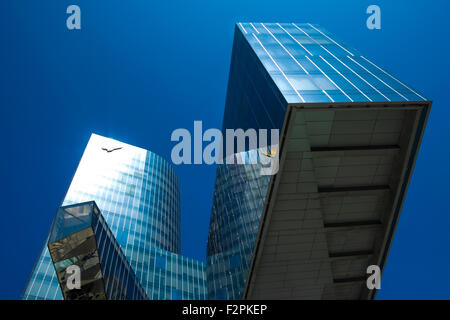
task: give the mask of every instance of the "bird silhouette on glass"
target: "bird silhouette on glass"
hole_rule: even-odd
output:
[[[108,149],[103,147],[102,149],[101,147],[102,150],[108,153],[110,153],[116,150],[119,150],[123,148],[121,147],[114,148],[112,149]]]

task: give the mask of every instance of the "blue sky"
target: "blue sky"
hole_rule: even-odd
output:
[[[417,89],[434,102],[419,156],[384,274],[378,299],[448,299],[450,281],[446,273],[450,262],[448,229],[450,218],[448,195],[450,149],[446,147],[450,137],[450,111],[445,98],[448,92],[450,22],[448,18],[450,2],[443,1],[264,1],[225,0],[221,1],[70,0],[48,0],[44,1],[4,0],[0,2],[0,123],[1,155],[0,160],[2,209],[0,213],[0,299],[17,299],[25,284],[54,217],[91,133],[97,133],[148,149],[170,160],[170,133],[177,128],[193,128],[193,120],[202,120],[204,128],[221,128],[235,21],[283,22],[308,22],[319,24],[406,83]],[[181,183],[183,254],[204,260],[216,167],[203,165],[176,166]],[[82,13],[82,31],[68,31],[65,25],[66,7],[71,4],[80,5]],[[380,5],[382,14],[382,29],[374,31],[366,28],[366,8],[372,4]]]

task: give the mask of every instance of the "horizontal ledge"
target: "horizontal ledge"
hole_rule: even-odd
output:
[[[364,250],[362,251],[355,251],[341,252],[329,253],[329,257],[331,258],[350,257],[373,255],[373,250]]]
[[[362,277],[357,277],[341,278],[333,279],[333,282],[336,283],[344,283],[357,282],[361,282],[366,281],[366,277],[364,276],[360,276]]]
[[[379,226],[382,224],[381,221],[377,220],[370,220],[366,221],[356,221],[342,222],[328,223],[324,223],[324,227],[327,228],[334,228],[349,227],[368,226]]]
[[[362,102],[338,102],[332,103],[328,102],[316,103],[290,103],[287,105],[297,109],[296,112],[301,112],[305,110],[317,112],[330,110],[330,108],[335,109],[340,112],[359,110],[397,110],[401,111],[406,110],[419,110],[429,105],[433,101],[429,100],[423,101],[398,101]]]
[[[358,191],[363,191],[384,190],[388,190],[391,188],[387,185],[380,185],[376,186],[358,186],[338,187],[319,187],[318,190],[319,193],[333,192],[337,192]]]
[[[388,150],[395,149],[393,150],[398,150],[401,148],[397,145],[376,145],[372,146],[352,146],[330,147],[311,147],[311,151],[314,152],[318,152],[337,151],[352,151],[373,150]]]

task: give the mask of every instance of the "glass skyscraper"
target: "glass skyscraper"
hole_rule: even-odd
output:
[[[236,23],[232,56],[222,131],[229,129],[279,129],[281,138],[280,146],[281,170],[276,177],[265,177],[258,174],[257,165],[219,164],[217,170],[207,252],[208,296],[212,299],[271,298],[336,298],[339,292],[345,292],[341,297],[360,294],[362,271],[368,260],[384,265],[390,242],[428,114],[430,103],[422,95],[393,76],[354,49],[335,40],[333,36],[322,28],[311,24],[281,23]],[[393,218],[377,211],[376,219],[365,221],[350,221],[357,213],[343,212],[341,220],[328,218],[326,208],[331,201],[341,201],[345,191],[350,192],[353,198],[344,200],[356,207],[358,199],[373,199],[374,195],[366,194],[372,190],[390,190],[390,196],[377,195],[379,201],[388,204],[393,197],[398,200]],[[345,252],[330,252],[338,242],[350,251],[351,246],[344,243],[354,235],[340,231],[351,225],[378,228],[381,224],[386,231],[375,231],[375,240],[355,239],[353,243],[383,249],[354,251],[354,256]],[[396,160],[378,160],[381,156],[385,157],[393,150],[400,150],[398,168],[404,168],[405,176],[397,177],[395,171],[389,171]],[[265,217],[272,207],[276,221],[271,226],[284,228],[265,231],[269,224]],[[287,270],[311,272],[290,279]],[[261,249],[264,235],[272,242],[267,249]],[[260,281],[252,287],[248,281],[252,279]],[[311,250],[301,259],[301,250]],[[252,295],[247,294],[249,287],[254,289]],[[341,160],[344,151],[349,159]],[[361,167],[338,167],[349,164]],[[310,276],[318,270],[321,276]],[[288,239],[285,246],[280,239]],[[255,271],[259,265],[263,266],[259,272]],[[311,222],[301,217],[311,217]],[[318,263],[317,269],[311,266]]]
[[[90,201],[96,202],[115,238],[129,262],[147,295],[151,299],[204,299],[206,295],[205,267],[203,262],[180,255],[181,241],[179,181],[175,171],[167,161],[152,152],[111,139],[93,134],[90,139],[62,204],[63,206]],[[62,299],[62,295],[48,250],[47,241],[34,267],[30,278],[23,294],[23,299]]]
[[[63,295],[68,300],[103,300],[107,299],[122,300],[148,300],[147,296],[139,281],[97,206],[94,200],[83,203],[59,207],[49,235],[48,247]],[[77,277],[72,269],[79,269],[79,278],[75,280],[70,277]]]
[[[247,158],[252,156],[256,157],[257,149],[236,154],[236,164],[226,164],[218,165],[215,185],[207,250],[207,273],[208,295],[210,299],[240,299],[243,294],[243,287],[251,260],[255,241],[268,184],[271,176],[260,174],[262,164],[254,163],[248,163]]]
[[[270,141],[271,153],[267,154],[259,149],[234,151],[237,162],[218,164],[213,198],[207,251],[206,264],[180,255],[180,211],[178,179],[172,167],[160,157],[148,151],[93,134],[61,206],[95,201],[106,222],[149,299],[373,299],[376,293],[365,286],[366,270],[369,265],[377,265],[383,270],[408,187],[431,105],[431,101],[384,70],[354,49],[339,42],[321,27],[310,24],[282,23],[237,23],[235,29],[234,42],[222,130],[225,137],[227,129],[279,130],[280,141]],[[23,294],[23,299],[61,299],[62,295],[47,247],[47,240]],[[271,176],[262,174],[263,163],[248,161],[272,156],[273,149],[279,159],[279,170]]]

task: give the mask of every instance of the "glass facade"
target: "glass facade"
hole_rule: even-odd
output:
[[[235,161],[235,164],[227,164],[219,165],[217,169],[216,182],[214,193],[207,251],[207,270],[208,298],[213,299],[240,299],[242,296],[247,273],[251,260],[254,245],[270,176],[260,174],[262,164],[258,163],[252,164],[247,162],[245,158],[256,156],[257,150],[235,154],[241,162]],[[246,163],[244,165],[237,163]]]
[[[426,101],[424,97],[375,64],[352,48],[338,42],[323,28],[310,24],[282,23],[236,23],[233,49],[222,130],[224,135],[226,129],[282,129],[288,105],[315,107],[314,104],[322,106],[326,103],[353,103]],[[241,299],[243,294],[252,257],[256,237],[270,179],[259,175],[253,166],[220,164],[217,169],[208,243],[207,260],[208,295],[210,299]]]
[[[148,299],[134,272],[94,201],[61,207],[59,207],[49,236],[48,247],[63,295],[66,300],[103,300],[107,299],[122,300],[144,300]],[[66,284],[72,282],[70,278],[71,272],[67,273],[67,269],[74,265],[80,269],[80,288],[69,288]]]
[[[271,176],[260,175],[261,164],[218,164],[217,169],[207,250],[207,264],[181,256],[179,183],[175,171],[164,159],[149,151],[96,135],[92,135],[63,202],[63,206],[94,200],[149,299],[240,299],[243,295],[264,205]],[[426,101],[424,97],[353,49],[337,41],[321,27],[309,24],[283,23],[237,23],[235,30],[233,49],[222,131],[225,136],[225,129],[282,129],[286,118],[286,111],[291,105],[313,107],[337,103],[405,102]],[[23,299],[63,299],[48,249],[46,240],[23,295]],[[242,159],[250,158],[256,149],[235,155]]]
[[[110,139],[93,134],[90,139],[64,200],[62,206],[90,201],[96,202],[113,234],[150,299],[184,299],[189,297],[201,299],[205,294],[206,287],[203,263],[179,255],[181,247],[181,239],[179,185],[178,177],[169,163],[152,152]],[[37,261],[23,295],[23,299],[63,299],[46,244]],[[165,263],[167,268],[157,268]]]
[[[246,42],[241,44],[241,49],[253,51],[248,53],[248,59],[257,59],[259,67],[263,68],[287,103],[346,102],[406,101],[426,101],[424,97],[373,63],[354,49],[336,41],[330,34],[321,27],[310,24],[282,23],[238,23],[235,41]]]

